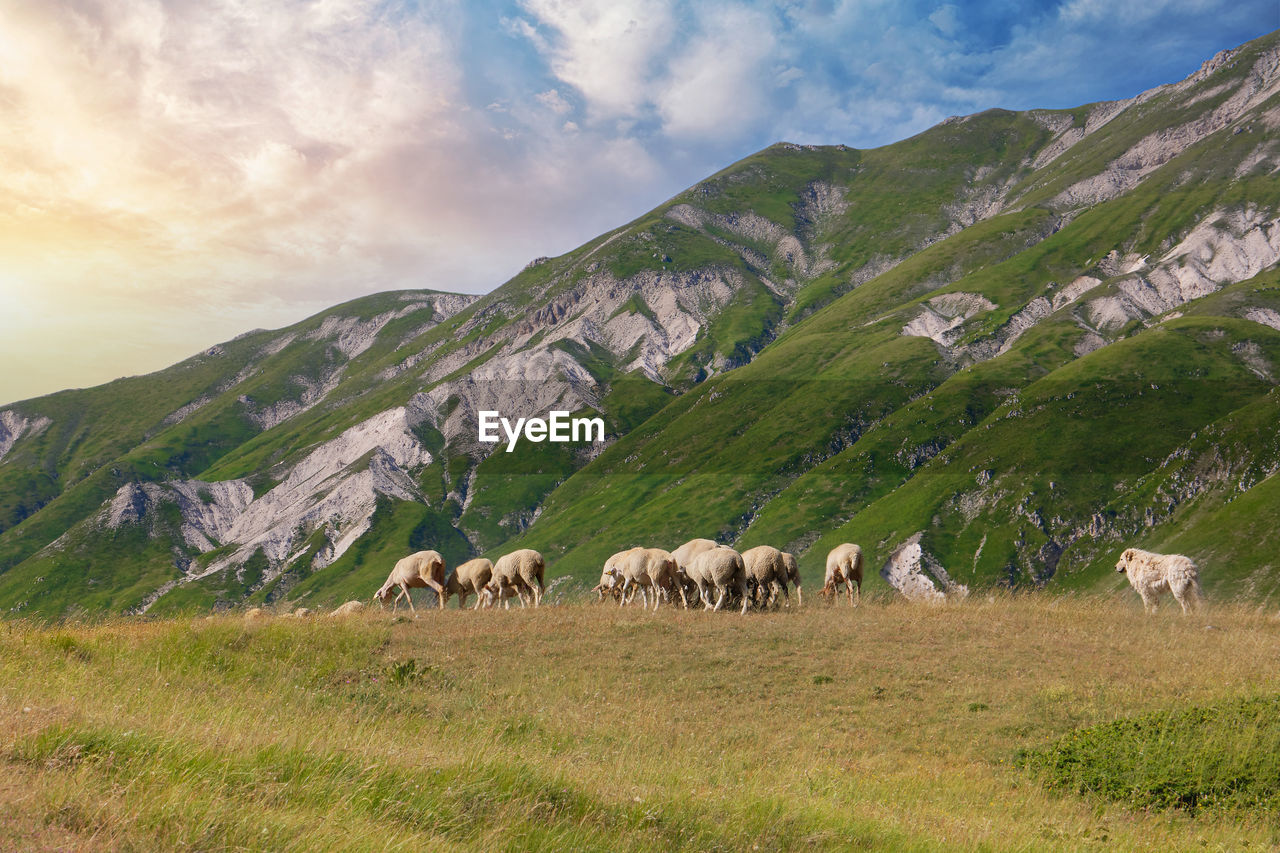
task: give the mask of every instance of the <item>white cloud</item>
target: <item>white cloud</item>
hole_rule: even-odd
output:
[[[670,65],[668,75],[657,96],[657,106],[666,132],[676,137],[726,136],[737,134],[755,124],[768,111],[776,83],[771,74],[776,44],[771,16],[745,7],[726,5],[705,13],[701,21],[701,32]]]
[[[538,102],[558,116],[563,116],[572,110],[572,106],[560,93],[557,89],[552,89],[539,93],[535,97]]]
[[[581,93],[593,117],[600,118],[635,116],[644,108],[648,95],[648,82],[661,52],[676,34],[678,24],[668,0],[591,0],[584,2],[569,0],[523,0],[522,6],[539,24],[556,32],[556,39],[544,39],[539,31],[532,43],[548,53],[552,74]]]
[[[50,363],[113,337],[150,342],[152,362],[112,363],[110,348],[78,360],[103,372],[62,382],[76,385],[163,365],[251,326],[278,325],[361,293],[407,285],[476,291],[495,287],[532,257],[563,252],[636,216],[698,179],[776,140],[878,146],[920,131],[944,117],[992,107],[1064,106],[1136,93],[1134,68],[1162,83],[1175,78],[1169,57],[1187,54],[1185,74],[1223,45],[1201,35],[1225,21],[1245,32],[1270,0],[1163,0],[1125,6],[1080,0],[1011,21],[998,8],[949,2],[922,13],[892,0],[713,0],[697,4],[672,0],[507,0],[504,9],[449,0],[62,0],[0,0],[0,363]]]

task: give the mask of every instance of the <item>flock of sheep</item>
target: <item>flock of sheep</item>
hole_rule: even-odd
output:
[[[695,606],[700,599],[707,610],[721,610],[729,600],[740,600],[743,614],[753,603],[764,608],[780,605],[780,596],[790,603],[789,584],[795,586],[798,606],[804,602],[796,557],[767,545],[741,552],[707,539],[693,539],[671,552],[658,548],[635,547],[612,555],[605,563],[599,584],[591,590],[603,601],[607,594],[625,606],[639,593],[642,605],[657,610],[663,600],[673,603],[678,598],[685,607]],[[544,593],[545,559],[536,550],[522,549],[502,556],[496,563],[484,558],[469,560],[447,573],[443,557],[434,550],[421,551],[399,560],[374,598],[381,605],[391,602],[393,613],[402,597],[416,614],[409,590],[425,588],[435,591],[440,609],[445,607],[450,597],[457,595],[462,608],[471,594],[477,597],[475,608],[490,607],[517,596],[522,606],[538,606]],[[858,545],[842,544],[829,553],[822,595],[832,597],[844,590],[851,606],[856,606],[863,577],[863,555]]]
[[[706,610],[719,610],[732,600],[740,600],[743,614],[753,604],[765,608],[779,605],[780,596],[790,603],[789,583],[795,586],[798,606],[804,602],[796,557],[767,545],[740,552],[707,539],[694,539],[669,552],[659,548],[634,547],[614,554],[605,561],[599,584],[592,588],[602,602],[609,595],[625,606],[639,593],[642,605],[657,610],[663,600],[673,603],[677,596],[686,608],[701,602]],[[521,605],[539,606],[545,590],[545,559],[533,549],[521,549],[502,556],[496,563],[484,558],[468,560],[447,574],[444,558],[434,550],[420,551],[398,561],[384,584],[373,596],[382,606],[391,601],[393,614],[402,597],[417,615],[409,591],[415,588],[432,588],[442,609],[454,594],[463,608],[474,593],[477,609],[519,598]],[[1183,555],[1163,555],[1131,548],[1125,550],[1116,566],[1139,594],[1147,611],[1154,612],[1159,594],[1170,592],[1187,613],[1197,608],[1202,599],[1196,563]],[[845,542],[828,553],[822,596],[834,598],[843,590],[851,606],[858,604],[863,576],[863,555],[859,546]]]

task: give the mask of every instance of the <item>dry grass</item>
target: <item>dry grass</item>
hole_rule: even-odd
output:
[[[577,605],[513,612],[424,612],[416,622],[376,614],[339,623],[324,619],[124,621],[61,629],[0,624],[0,776],[0,848],[215,849],[809,849],[1222,849],[1270,848],[1280,842],[1280,819],[1273,813],[1144,811],[1047,790],[1014,757],[1080,727],[1140,713],[1280,690],[1280,621],[1244,607],[1217,607],[1204,618],[1144,617],[1129,599],[1014,597],[935,608],[872,600],[856,611],[819,605],[796,612],[738,615]]]

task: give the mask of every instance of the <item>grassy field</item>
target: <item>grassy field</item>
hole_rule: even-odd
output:
[[[375,612],[348,620],[220,617],[52,627],[0,622],[0,849],[487,849],[760,849],[1220,850],[1273,849],[1280,843],[1280,804],[1276,800],[1280,620],[1249,607],[1220,604],[1199,617],[1141,614],[1136,597],[975,597],[967,602],[932,608],[872,597],[856,611],[810,603],[804,609],[744,616],[573,603],[522,612],[422,611],[417,621]]]

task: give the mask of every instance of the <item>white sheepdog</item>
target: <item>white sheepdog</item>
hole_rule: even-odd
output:
[[[1126,573],[1132,587],[1138,592],[1148,613],[1154,613],[1157,608],[1157,598],[1162,592],[1169,591],[1182,607],[1185,614],[1198,608],[1202,598],[1197,567],[1193,560],[1183,555],[1162,555],[1135,548],[1125,549],[1116,567],[1117,572]]]

